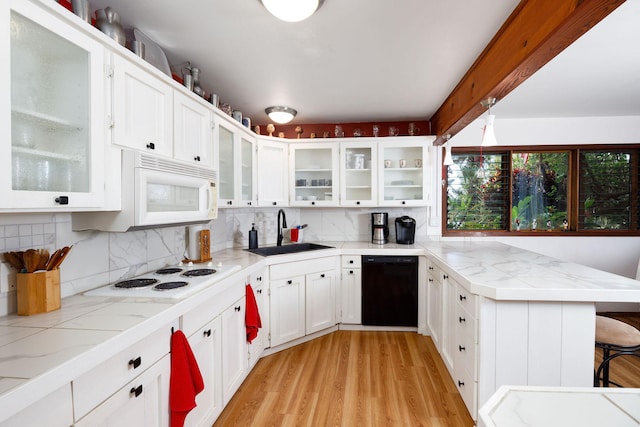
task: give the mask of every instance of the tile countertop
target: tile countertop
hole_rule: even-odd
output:
[[[640,282],[575,264],[568,263],[499,243],[426,241],[411,245],[373,245],[368,242],[319,242],[336,248],[288,255],[262,257],[240,249],[227,249],[213,253],[213,263],[241,265],[241,270],[233,276],[180,301],[172,301],[144,298],[100,297],[77,295],[63,299],[61,309],[50,313],[32,316],[9,315],[0,318],[0,422],[9,412],[14,413],[52,392],[80,374],[93,368],[101,361],[116,354],[195,307],[205,298],[214,297],[242,278],[269,265],[325,256],[350,255],[433,255],[435,262],[448,269],[449,274],[472,292],[491,298],[504,299],[565,301],[621,301],[640,302]]]
[[[623,427],[640,426],[640,389],[594,388],[513,386],[502,386],[498,390],[479,411],[480,425],[486,427],[561,427],[572,426],[591,427],[612,426]]]

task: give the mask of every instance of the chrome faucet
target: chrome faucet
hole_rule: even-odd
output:
[[[281,246],[282,245],[283,237],[282,229],[287,228],[286,219],[286,215],[283,209],[278,210],[277,221],[277,246]],[[282,214],[282,227],[280,220]]]

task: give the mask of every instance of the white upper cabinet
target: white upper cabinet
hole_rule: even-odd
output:
[[[174,126],[173,153],[175,158],[204,167],[213,168],[213,120],[211,106],[204,105],[198,100],[187,94],[176,91],[174,93]]]
[[[258,183],[257,193],[259,206],[278,206],[280,207],[289,205],[288,183],[288,143],[280,141],[268,140],[260,138],[257,140],[258,147],[257,151]]]
[[[290,155],[290,205],[295,206],[337,206],[339,199],[337,194],[339,173],[338,160],[338,143],[328,142],[317,143],[307,142],[303,143],[294,143],[289,145]]]
[[[377,143],[374,139],[369,141],[362,141],[340,142],[340,206],[376,206],[378,201],[377,178]]]
[[[114,54],[113,75],[113,100],[112,109],[113,143],[140,151],[144,151],[169,157],[173,157],[173,88],[141,67],[117,54]]]
[[[220,114],[214,114],[215,125],[214,130],[214,152],[217,152],[219,180],[219,208],[257,206],[256,192],[257,185],[256,146],[256,138],[250,131],[235,122],[231,119]]]
[[[105,111],[104,102],[106,79],[104,69],[105,50],[103,46],[66,22],[64,13],[52,13],[52,9],[60,6],[38,5],[30,2],[11,0],[0,5],[0,56],[5,59],[0,63],[0,91],[3,95],[0,104],[0,124],[5,140],[0,146],[0,211],[54,211],[95,210],[104,206]]]
[[[428,183],[429,172],[428,165],[428,146],[434,137],[404,137],[400,138],[387,138],[379,144],[378,160],[379,206],[426,206],[429,200]]]

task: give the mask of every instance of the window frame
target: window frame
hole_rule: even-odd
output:
[[[640,144],[594,144],[592,145],[569,145],[509,146],[486,147],[472,146],[452,147],[452,155],[466,154],[473,155],[500,154],[508,156],[508,184],[509,192],[506,216],[506,228],[499,230],[456,230],[447,228],[448,212],[448,167],[442,164],[441,213],[442,217],[441,234],[446,237],[523,236],[640,236],[640,216],[638,211],[640,207]],[[567,213],[569,225],[569,230],[565,231],[559,229],[547,230],[543,225],[536,230],[511,230],[510,225],[513,220],[511,216],[513,175],[512,160],[513,153],[558,152],[561,151],[568,152],[568,177],[569,181],[567,189]],[[606,229],[584,229],[578,230],[579,214],[580,168],[579,159],[581,151],[617,151],[617,150],[634,152],[631,157],[631,187],[630,194],[631,200],[630,207],[631,229],[626,230]],[[442,158],[444,158],[444,147],[442,147],[443,153]]]

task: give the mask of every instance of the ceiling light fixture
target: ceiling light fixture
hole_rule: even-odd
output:
[[[452,148],[450,142],[451,134],[447,134],[442,136],[445,141],[445,156],[443,161],[443,165],[449,166],[454,164],[454,162],[452,158],[451,149]]]
[[[494,123],[495,115],[491,115],[491,107],[495,105],[496,101],[496,98],[490,97],[480,102],[483,107],[488,109],[488,114],[485,120],[485,126],[484,124],[481,146],[494,146],[498,145],[494,129]]]
[[[288,22],[300,22],[310,17],[322,4],[325,0],[261,0],[265,8],[278,19]]]
[[[277,123],[281,124],[285,124],[291,121],[297,115],[297,111],[292,108],[284,106],[273,106],[265,109],[265,112],[271,120]]]

